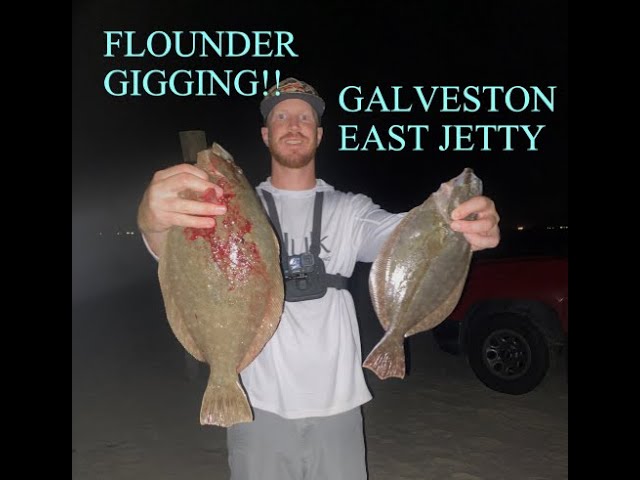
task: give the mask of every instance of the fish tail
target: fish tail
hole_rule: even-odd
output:
[[[405,361],[404,342],[402,337],[391,336],[387,333],[379,343],[375,346],[366,359],[362,366],[371,370],[381,379],[385,379],[391,377],[404,378],[405,374]]]
[[[216,384],[210,381],[205,391],[201,407],[200,420],[201,425],[216,425],[224,427],[228,427],[236,423],[251,422],[253,419],[252,411],[245,393],[238,381],[234,383]]]

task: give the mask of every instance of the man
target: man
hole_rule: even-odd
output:
[[[353,301],[349,292],[338,283],[320,298],[297,301],[295,294],[286,300],[281,323],[258,357],[240,374],[256,417],[253,422],[234,425],[228,429],[227,439],[232,480],[354,480],[367,479],[361,406],[372,398],[363,375],[359,334]],[[314,88],[304,82],[290,78],[270,90],[260,105],[265,124],[261,131],[263,140],[271,154],[271,176],[256,188],[268,208],[277,212],[283,243],[289,256],[310,252],[316,193],[323,192],[320,258],[329,274],[351,277],[356,261],[372,262],[383,242],[404,215],[385,212],[364,195],[339,192],[315,175],[315,154],[324,134],[320,122],[326,105]],[[210,183],[206,174],[192,165],[182,164],[156,173],[143,198],[139,210],[138,223],[149,249],[157,255],[161,253],[168,229],[173,225],[201,228],[213,227],[212,215],[225,215],[224,206],[182,199],[178,194],[186,188],[200,192],[218,187]],[[491,200],[479,195],[460,205],[453,213],[452,228],[463,233],[474,250],[495,247],[499,241],[498,215]],[[478,214],[475,221],[460,220],[472,213]]]

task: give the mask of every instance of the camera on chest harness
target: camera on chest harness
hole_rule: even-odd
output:
[[[272,194],[266,190],[262,190],[267,206],[267,210],[281,243],[281,262],[285,283],[285,301],[294,302],[322,298],[327,292],[327,288],[346,289],[348,278],[337,274],[327,274],[323,260],[319,257],[320,249],[320,240],[323,197],[323,192],[316,192],[314,207],[313,227],[311,245],[308,252],[295,255],[288,255],[286,245],[283,244],[283,237],[279,219]]]

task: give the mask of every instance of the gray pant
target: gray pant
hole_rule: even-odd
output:
[[[298,419],[286,419],[272,413],[254,409],[254,422],[235,424],[227,429],[227,440],[231,473],[231,480],[367,480],[364,438],[361,409],[359,407],[343,413],[327,417],[317,417]]]

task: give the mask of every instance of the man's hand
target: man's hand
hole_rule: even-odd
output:
[[[487,197],[483,196],[475,196],[459,205],[452,213],[452,219],[451,228],[463,234],[470,244],[473,251],[496,247],[500,241],[500,232],[498,224],[500,219],[493,201]],[[462,220],[472,214],[475,214],[475,220]]]
[[[216,222],[211,216],[224,214],[227,208],[223,205],[184,198],[183,193],[188,190],[201,193],[213,188],[218,196],[222,195],[222,189],[208,180],[208,174],[193,165],[184,163],[156,172],[144,194],[138,209],[138,225],[153,252],[158,255],[161,250],[168,231],[171,226],[176,226],[200,228],[212,228]]]

